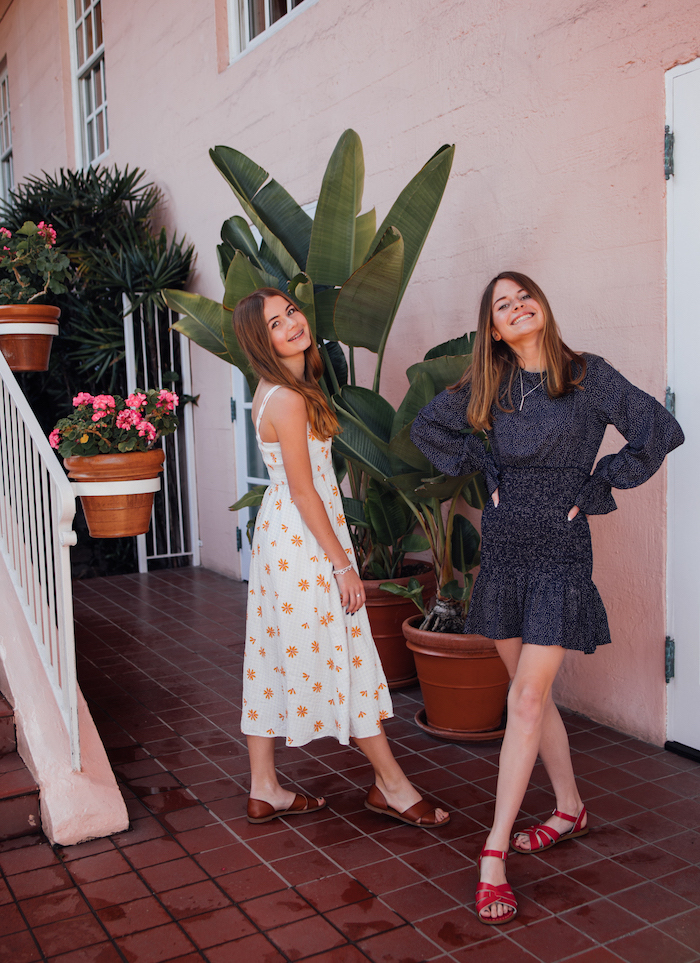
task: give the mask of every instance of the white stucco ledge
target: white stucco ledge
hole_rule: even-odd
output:
[[[42,829],[53,844],[69,845],[127,830],[129,823],[127,810],[96,728],[82,694],[78,692],[82,764],[82,771],[74,772],[71,767],[69,736],[53,692],[22,611],[4,561],[0,557],[0,605],[3,614],[0,623],[0,673],[7,698],[14,707],[18,752],[39,786]]]

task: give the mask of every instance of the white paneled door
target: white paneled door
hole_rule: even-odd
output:
[[[668,740],[700,751],[700,229],[700,59],[667,72],[667,123],[674,136],[674,172],[668,180],[668,245],[669,381],[676,398],[676,414],[685,432],[687,442],[669,458],[669,558],[668,578],[669,634],[675,641],[675,675],[668,685]]]

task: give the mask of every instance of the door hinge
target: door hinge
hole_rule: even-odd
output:
[[[674,678],[675,672],[675,640],[668,635],[665,640],[665,678],[667,683]]]
[[[237,414],[236,411],[236,402],[234,398],[230,398],[230,408],[231,422],[235,422]]]
[[[664,169],[665,179],[668,180],[674,173],[674,135],[667,124],[665,127],[664,148]]]
[[[236,529],[236,546],[238,551],[242,551],[242,531],[238,526]]]
[[[670,387],[666,387],[665,400],[665,407],[671,414],[675,416],[676,410],[676,401],[675,392],[673,392]]]

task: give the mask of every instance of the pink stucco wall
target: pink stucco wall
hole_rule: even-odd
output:
[[[601,353],[638,384],[662,399],[666,381],[665,296],[665,182],[663,177],[664,71],[698,55],[696,0],[604,0],[584,7],[576,0],[435,1],[397,0],[358,4],[321,0],[225,69],[225,2],[103,0],[112,163],[143,166],[166,193],[165,222],[194,241],[199,254],[193,288],[215,298],[222,292],[214,252],[221,222],[238,207],[207,155],[207,147],[223,142],[246,152],[278,178],[302,204],[315,199],[327,158],[343,128],[354,127],[363,139],[367,171],[365,209],[376,204],[379,218],[409,178],[442,143],[457,143],[455,162],[445,199],[401,309],[388,349],[383,390],[396,402],[403,395],[405,368],[433,344],[473,327],[479,291],[494,273],[509,266],[535,276],[550,298],[566,339],[573,347]],[[642,490],[620,494],[617,514],[592,521],[596,558],[595,577],[609,611],[614,644],[593,658],[570,656],[557,686],[560,701],[656,743],[666,735],[663,648],[665,629],[665,481],[663,473]],[[18,176],[72,162],[73,138],[64,41],[49,43],[40,62],[11,56],[26,43],[63,36],[66,0],[16,0],[0,26],[1,55],[8,53]],[[196,421],[203,564],[236,575],[235,517],[225,511],[235,495],[233,439],[229,418],[230,370],[197,349],[193,353],[195,390],[202,393]]]

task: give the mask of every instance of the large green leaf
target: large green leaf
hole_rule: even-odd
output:
[[[261,186],[268,180],[268,173],[243,154],[227,146],[218,146],[210,151],[210,157],[228,183],[246,213],[259,232],[276,260],[282,268],[287,278],[291,278],[300,272],[300,262],[305,265],[306,256],[299,258],[299,252],[307,250],[311,227],[311,219],[277,182],[271,181],[265,185],[266,193],[262,194]]]
[[[289,295],[296,300],[300,307],[309,324],[312,338],[316,340],[316,321],[313,285],[308,275],[304,273],[301,273],[289,281]]]
[[[353,264],[353,271],[358,269],[367,257],[373,239],[376,233],[376,210],[374,209],[360,215],[356,218],[355,231],[355,248]]]
[[[344,512],[347,524],[363,528],[367,526],[367,520],[365,515],[364,504],[361,500],[342,495],[342,500]]]
[[[438,345],[429,350],[425,355],[424,360],[428,360],[444,356],[465,355],[472,355],[476,332],[465,333],[465,334],[458,338],[452,339]]]
[[[415,517],[413,513],[400,496],[390,490],[371,484],[368,489],[364,505],[366,517],[375,537],[374,541],[387,546],[396,546],[400,539],[409,534],[415,526]]]
[[[394,474],[410,471],[420,470],[427,476],[432,470],[431,464],[410,439],[410,425],[405,425],[392,439],[389,446],[390,457],[392,461]]]
[[[397,309],[412,274],[441,202],[454,157],[454,146],[444,145],[430,159],[402,191],[376,233],[374,242],[370,250],[375,251],[384,233],[389,226],[396,227],[404,238],[405,252],[402,278],[396,304]]]
[[[471,523],[463,515],[457,514],[454,517],[452,535],[452,562],[454,567],[463,573],[467,573],[478,563],[480,539],[479,533]]]
[[[385,343],[390,330],[403,269],[403,241],[399,233],[389,228],[382,244],[372,258],[359,268],[342,287],[335,303],[334,326],[339,340],[352,347],[363,347],[378,354]]]
[[[395,412],[389,402],[375,392],[360,386],[345,385],[341,388],[340,395],[336,395],[333,399],[337,409],[349,413],[368,435],[375,439],[376,443],[387,447],[391,437],[391,430],[395,416]]]
[[[166,289],[162,293],[168,307],[182,316],[173,325],[174,329],[185,335],[201,347],[225,360],[230,361],[222,330],[222,307],[220,303],[191,292],[170,289]]]
[[[424,373],[429,375],[435,387],[435,394],[442,392],[445,388],[459,380],[471,361],[471,354],[461,356],[443,356],[426,361],[419,362],[409,367],[406,373],[411,385],[419,375]]]
[[[247,222],[240,215],[235,215],[224,222],[221,229],[221,237],[223,242],[229,244],[233,249],[242,251],[259,269],[263,267],[259,260],[259,253],[258,246]]]
[[[323,340],[337,342],[337,336],[333,322],[333,318],[338,291],[336,288],[328,288],[324,290],[315,292],[316,322],[316,336],[318,340]]]
[[[239,249],[234,256],[226,276],[223,305],[228,311],[233,311],[240,300],[244,297],[262,288],[271,286],[272,279],[265,273],[261,272]]]
[[[434,498],[443,501],[450,499],[463,487],[467,484],[466,479],[474,476],[450,476],[442,474],[431,478],[423,477],[414,490],[415,499],[425,501]]]
[[[268,485],[257,485],[252,488],[229,508],[229,511],[237,511],[249,507],[258,507],[262,502],[266,490]]]
[[[412,380],[409,388],[399,408],[394,422],[393,433],[397,433],[407,426],[411,425],[417,415],[436,395],[435,384],[427,371],[420,371],[416,377]]]
[[[359,137],[354,130],[346,130],[340,137],[326,168],[314,217],[308,255],[307,270],[316,284],[334,286],[343,284],[353,272],[355,252],[356,218],[361,208],[365,172],[362,145]]]
[[[337,410],[338,419],[342,429],[341,433],[335,436],[333,443],[333,450],[358,466],[371,477],[381,482],[385,481],[391,474],[391,463],[386,453],[362,430],[357,425],[354,420],[349,419],[346,413],[341,410]]]

